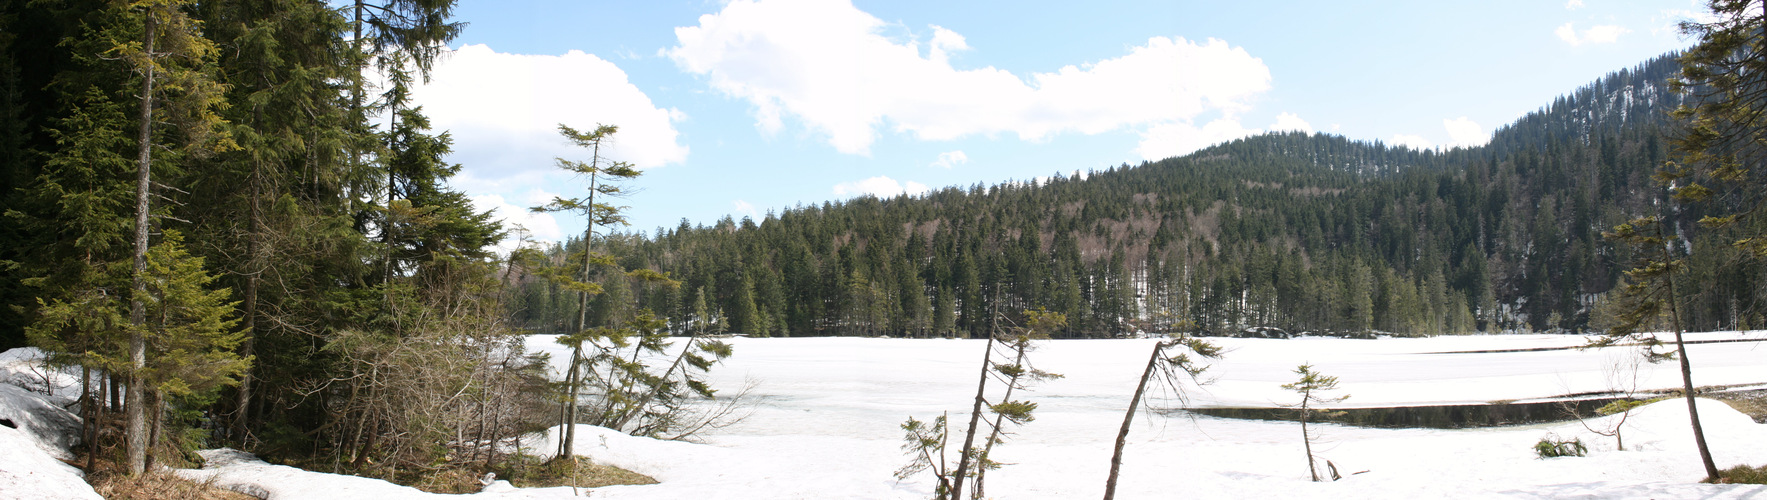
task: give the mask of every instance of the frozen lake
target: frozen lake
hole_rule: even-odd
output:
[[[974,392],[983,345],[979,340],[842,338],[735,339],[736,354],[714,372],[712,384],[731,394],[752,379],[756,405],[747,421],[705,434],[706,445],[655,445],[616,436],[578,452],[656,476],[663,485],[598,489],[602,498],[929,498],[930,476],[897,482],[890,474],[905,462],[898,425],[911,415],[925,421],[949,411],[958,439]],[[1674,401],[1653,406],[1627,426],[1629,451],[1614,451],[1611,439],[1587,434],[1591,457],[1537,461],[1529,447],[1548,432],[1568,437],[1587,433],[1574,423],[1459,430],[1326,427],[1316,450],[1346,472],[1369,471],[1329,485],[1308,483],[1298,427],[1294,423],[1137,415],[1120,481],[1119,498],[1203,497],[1406,498],[1558,497],[1585,494],[1600,498],[1767,495],[1761,488],[1688,484],[1703,478],[1687,432],[1685,404]],[[1636,356],[1637,349],[1566,350],[1585,341],[1577,335],[1533,335],[1357,340],[1328,338],[1215,340],[1229,351],[1206,373],[1215,383],[1189,394],[1194,405],[1271,406],[1295,399],[1279,385],[1294,381],[1293,369],[1302,362],[1341,379],[1339,393],[1353,396],[1346,404],[1378,406],[1519,400],[1616,389],[1612,367]],[[998,461],[1014,464],[988,474],[989,495],[1001,498],[1084,498],[1100,496],[1115,433],[1153,340],[1057,340],[1044,342],[1031,360],[1040,368],[1067,376],[1038,386],[1021,397],[1039,403],[1035,420],[994,450]],[[1690,345],[1697,385],[1759,384],[1767,381],[1767,349],[1760,340]],[[1715,401],[1701,403],[1719,466],[1767,463],[1767,428]],[[1675,363],[1640,366],[1637,389],[1675,388],[1681,384]],[[1761,339],[1766,333],[1716,332],[1689,336],[1702,341]],[[563,350],[542,336],[529,344],[563,355]],[[1154,398],[1153,406],[1175,406],[1173,399]]]

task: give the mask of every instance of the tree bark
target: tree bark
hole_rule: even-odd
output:
[[[1149,358],[1143,373],[1133,394],[1132,399],[1116,439],[1103,499],[1108,500],[1113,500],[1127,436],[1131,428],[1132,421],[1144,393],[1146,385],[1153,372],[1160,353],[1167,345],[1163,341],[1156,344]]]
[[[1707,474],[1706,482],[1715,483],[1720,479],[1720,475],[1709,450],[1698,413],[1693,383],[1691,377],[1691,368],[1684,341],[1675,292],[1674,279],[1672,274],[1664,274],[1667,281],[1668,304],[1671,315],[1672,326],[1674,330],[1678,361],[1683,381],[1684,396],[1688,409],[1693,433],[1703,466]],[[1665,259],[1670,257],[1665,247]]]
[[[156,24],[151,6],[145,16],[144,50],[148,61],[143,70],[144,74],[140,99],[140,125],[138,141],[138,168],[136,202],[136,221],[132,271],[133,278],[131,303],[129,345],[130,370],[125,407],[125,430],[127,445],[127,470],[129,475],[140,475],[145,469],[147,439],[145,426],[144,385],[141,374],[145,366],[145,305],[139,296],[145,292],[145,280],[143,275],[146,265],[145,255],[148,249],[151,176],[151,132],[155,73],[152,60],[156,39]]]
[[[262,162],[254,162],[250,182],[249,218],[247,240],[248,270],[244,296],[243,329],[245,337],[240,350],[241,358],[250,359],[255,355],[255,342],[258,335],[256,325],[259,291],[263,262],[260,253],[262,246],[260,241],[263,236],[263,225],[260,201],[262,190]],[[248,416],[252,398],[253,373],[256,365],[255,360],[241,375],[236,397],[235,412],[231,430],[235,442],[243,446],[246,440]]]
[[[1004,414],[997,413],[996,418],[992,425],[990,433],[983,446],[983,450],[978,457],[977,477],[974,482],[975,492],[974,498],[984,498],[984,481],[987,468],[978,462],[990,455],[992,447],[998,439],[1004,420]],[[1023,375],[1022,371],[1020,375],[1014,376],[1009,379],[1006,390],[1000,399],[1003,403],[1011,401],[1010,397],[1017,385],[1019,378]],[[1016,346],[1016,353],[1014,363],[1022,368],[1024,363],[1025,355],[1025,350],[1028,344],[1028,340]]]
[[[1314,482],[1321,482],[1317,472],[1315,459],[1311,451],[1311,437],[1308,431],[1307,425],[1310,414],[1310,403],[1311,399],[1310,390],[1303,392],[1303,398],[1300,410],[1300,421],[1303,434],[1304,449],[1306,453],[1311,480]]]
[[[966,433],[964,445],[961,451],[958,465],[953,476],[950,500],[961,500],[963,495],[962,488],[963,483],[972,453],[973,440],[981,415],[982,408],[985,402],[985,390],[988,378],[992,349],[997,333],[991,331],[984,350],[984,358],[980,372],[977,391],[974,399],[971,418]]]
[[[577,396],[581,378],[578,374],[578,366],[582,356],[581,342],[574,347],[568,386],[570,391],[568,405],[569,421],[565,430],[564,447],[560,454],[569,454],[573,453],[578,401]],[[591,172],[591,186],[589,198],[589,206],[586,212],[586,226],[583,244],[585,257],[583,261],[582,283],[587,284],[590,276],[591,256],[591,243],[595,221],[593,203],[596,179],[595,172]],[[588,305],[588,292],[582,290],[579,294],[578,313],[576,333],[581,334],[586,328],[586,317]],[[592,153],[591,166],[598,164],[599,142]]]

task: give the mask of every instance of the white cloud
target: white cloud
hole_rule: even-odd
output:
[[[838,196],[859,196],[868,194],[880,198],[888,198],[903,194],[916,195],[928,192],[929,188],[923,184],[911,181],[899,182],[887,176],[877,176],[860,181],[838,184],[833,187],[833,193]]]
[[[1397,134],[1387,141],[1388,145],[1394,147],[1407,147],[1418,150],[1429,150],[1434,148],[1434,144],[1430,141],[1418,135],[1402,134]]]
[[[1187,154],[1217,144],[1248,136],[1262,134],[1265,130],[1244,128],[1236,118],[1229,116],[1213,120],[1198,128],[1188,121],[1155,124],[1144,132],[1136,152],[1147,160],[1153,161]],[[1316,131],[1309,123],[1292,113],[1279,113],[1269,131],[1297,131],[1312,133]]]
[[[965,164],[969,161],[967,155],[961,150],[940,153],[937,159],[930,166],[949,169],[959,165]]]
[[[613,63],[577,50],[558,56],[499,53],[485,45],[466,45],[438,59],[430,83],[415,90],[413,95],[437,129],[454,131],[457,152],[480,148],[496,152],[494,156],[512,161],[502,168],[552,169],[552,156],[575,157],[585,155],[563,141],[555,130],[560,122],[579,129],[591,129],[599,123],[620,126],[611,148],[602,152],[610,157],[648,168],[685,161],[689,149],[679,143],[674,123],[686,119],[680,110],[656,107],[646,94],[629,82],[626,73]]]
[[[1627,29],[1616,25],[1599,25],[1588,28],[1579,32],[1574,28],[1573,23],[1568,22],[1556,29],[1555,33],[1560,39],[1573,46],[1579,46],[1586,43],[1596,44],[1601,43],[1615,43],[1620,35],[1631,32]]]
[[[1584,7],[1584,0],[1568,0],[1565,7],[1569,10],[1574,10],[1578,8]]]
[[[752,219],[760,219],[760,215],[755,206],[748,202],[739,199],[734,201],[733,204],[734,210],[738,213],[745,215]]]
[[[1463,116],[1454,120],[1444,119],[1443,124],[1451,139],[1451,146],[1466,147],[1474,147],[1486,144],[1490,138],[1480,125]]]
[[[1666,9],[1653,16],[1651,21],[1654,27],[1650,29],[1652,37],[1661,37],[1665,36],[1682,37],[1680,29],[1680,23],[1686,21],[1703,24],[1708,24],[1718,20],[1718,16],[1710,10],[1704,8],[1703,2],[1695,1],[1691,3],[1694,9]]]
[[[481,194],[468,197],[474,208],[479,211],[492,210],[494,219],[503,221],[504,230],[510,233],[496,248],[497,253],[505,254],[514,249],[519,241],[517,231],[526,231],[532,241],[562,241],[564,236],[552,214],[531,212],[527,207],[511,204],[500,195],[494,194]]]
[[[713,89],[750,103],[760,128],[770,135],[781,130],[788,115],[844,153],[865,155],[883,127],[924,140],[949,140],[971,135],[1014,133],[1024,140],[1043,140],[1059,133],[1095,134],[1126,128],[1143,129],[1191,121],[1207,111],[1233,113],[1247,109],[1252,98],[1270,89],[1270,73],[1261,60],[1218,39],[1197,43],[1180,38],[1154,37],[1120,57],[1023,77],[992,67],[959,70],[950,64],[951,53],[969,49],[961,34],[934,25],[930,39],[895,40],[882,32],[895,27],[842,0],[732,0],[719,13],[700,16],[698,26],[676,28],[678,45],[666,51],[683,71],[704,76]]]
[[[1309,123],[1292,113],[1285,112],[1279,114],[1276,118],[1275,122],[1270,128],[1271,132],[1288,131],[1296,131],[1310,134],[1316,131]]]
[[[1145,159],[1152,161],[1187,154],[1211,145],[1262,132],[1256,129],[1245,129],[1237,120],[1230,118],[1221,118],[1212,121],[1199,128],[1187,122],[1178,122],[1155,125],[1142,134],[1142,139],[1136,151]]]

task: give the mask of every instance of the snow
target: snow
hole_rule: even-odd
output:
[[[1298,426],[1291,422],[1239,420],[1141,412],[1128,440],[1118,498],[1566,498],[1767,498],[1767,485],[1700,485],[1704,474],[1690,438],[1685,400],[1672,399],[1635,409],[1625,426],[1626,451],[1575,422],[1473,429],[1378,429],[1323,424],[1313,449],[1347,475],[1341,482],[1310,483]],[[595,488],[592,497],[617,499],[822,498],[906,499],[931,497],[930,475],[898,481],[891,474],[905,463],[899,425],[911,415],[925,421],[949,411],[955,435],[961,436],[983,348],[981,341],[860,338],[734,339],[735,354],[713,372],[711,384],[730,395],[754,380],[752,415],[741,423],[705,433],[702,443],[659,441],[581,425],[577,453],[655,477],[661,484]],[[1640,365],[1637,387],[1616,387],[1613,367],[1636,356],[1637,348],[1570,350],[1586,340],[1570,334],[1363,340],[1325,338],[1216,340],[1229,352],[1206,373],[1215,383],[1189,392],[1194,405],[1268,407],[1294,399],[1278,385],[1293,381],[1295,365],[1310,362],[1321,373],[1337,376],[1350,405],[1373,406],[1528,400],[1582,392],[1679,387],[1677,364]],[[1065,374],[1021,396],[1039,404],[1035,419],[994,450],[996,459],[1011,464],[988,474],[988,496],[1002,498],[1085,498],[1101,494],[1116,430],[1153,340],[1061,340],[1046,342],[1031,358],[1040,369]],[[419,499],[437,496],[371,479],[312,472],[268,464],[234,450],[208,450],[206,468],[179,473],[268,498]],[[1767,384],[1763,331],[1690,334],[1689,340],[1734,342],[1689,345],[1697,385]],[[1767,464],[1767,428],[1719,401],[1699,399],[1699,411],[1718,466]],[[1547,435],[1581,439],[1591,448],[1588,456],[1537,460],[1531,445]],[[518,489],[501,482],[471,498],[571,498],[571,488]],[[553,449],[558,428],[525,440],[531,454]],[[564,349],[542,336],[527,344],[553,353],[555,365],[565,361]],[[1169,408],[1177,402],[1156,396],[1149,404]]]
[[[61,461],[74,458],[68,448],[78,442],[80,422],[77,416],[63,408],[64,399],[28,391],[10,383],[0,383],[0,451],[0,497],[25,499],[102,499],[83,479],[78,469]],[[13,349],[0,354],[0,374],[12,374],[13,365],[41,357],[35,350]]]

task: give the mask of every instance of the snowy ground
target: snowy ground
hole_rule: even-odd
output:
[[[1344,498],[1767,498],[1767,486],[1705,484],[1687,428],[1686,404],[1675,399],[1636,410],[1626,428],[1627,452],[1573,423],[1462,430],[1325,427],[1315,450],[1346,472],[1368,471],[1333,483],[1308,483],[1298,427],[1294,423],[1139,415],[1128,446],[1117,498]],[[704,444],[652,441],[585,426],[578,453],[656,477],[662,484],[598,488],[595,498],[928,498],[930,477],[896,481],[890,474],[905,462],[898,425],[910,415],[926,421],[947,410],[960,426],[974,388],[983,343],[966,340],[810,338],[806,339],[732,339],[737,353],[716,371],[712,384],[730,393],[755,380],[753,415],[743,423],[707,433]],[[1268,406],[1294,399],[1277,386],[1293,380],[1292,368],[1308,361],[1323,373],[1339,376],[1349,403],[1366,406],[1519,400],[1615,389],[1609,367],[1636,354],[1632,348],[1471,353],[1463,351],[1570,347],[1584,340],[1573,336],[1476,336],[1421,339],[1221,339],[1230,352],[1209,371],[1217,382],[1192,396],[1193,405]],[[1067,375],[1023,396],[1040,403],[1036,419],[994,452],[1009,465],[988,475],[990,498],[1084,498],[1100,496],[1117,427],[1152,340],[1075,340],[1049,342],[1032,358],[1039,368]],[[184,474],[271,498],[429,498],[434,496],[377,481],[267,465],[238,452],[211,450],[209,468]],[[1717,401],[1702,400],[1699,406],[1718,465],[1767,464],[1767,428]],[[1767,341],[1690,345],[1699,385],[1767,384]],[[1588,457],[1538,460],[1530,445],[1547,434],[1582,438],[1592,448]],[[1637,389],[1673,388],[1680,383],[1673,363],[1641,367]],[[500,485],[482,498],[569,498],[570,488],[519,490]],[[1767,332],[1695,334],[1701,340],[1765,338]],[[562,353],[547,337],[536,337],[529,345]],[[550,436],[535,436],[534,449],[547,450]]]

